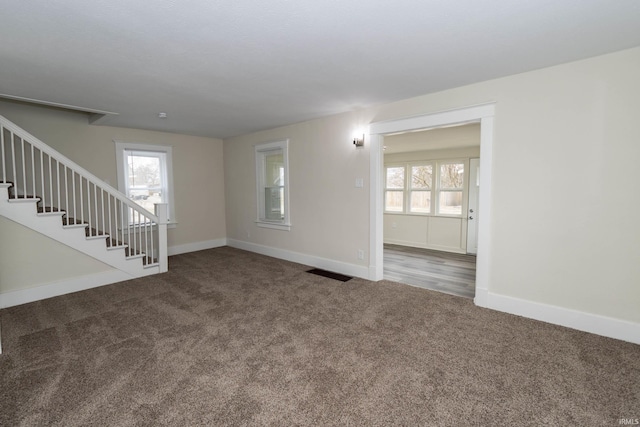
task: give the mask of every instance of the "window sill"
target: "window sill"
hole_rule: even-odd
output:
[[[290,231],[291,229],[291,224],[277,222],[273,222],[261,221],[259,220],[255,222],[258,227],[266,228],[275,229],[286,231]]]

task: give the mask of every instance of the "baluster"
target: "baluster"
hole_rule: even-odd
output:
[[[27,190],[26,173],[26,161],[25,156],[24,139],[20,137],[21,143],[21,161],[22,165],[23,185],[23,191],[25,197],[26,195]]]
[[[69,194],[68,181],[68,169],[66,165],[64,165],[64,176],[65,196],[65,207],[67,222],[67,226],[69,222],[70,209],[69,211],[69,197],[68,192]]]
[[[101,209],[100,209],[102,216],[102,226],[103,234],[111,234],[106,232],[105,219],[105,212],[104,193],[104,189],[101,188]]]
[[[43,207],[45,206],[45,202],[46,198],[45,195],[45,189],[44,168],[44,154],[41,148],[40,150],[40,164],[41,174],[40,178],[41,182],[41,187],[42,193],[40,197],[41,197],[41,202]]]
[[[60,186],[60,165],[59,161],[56,160],[56,174],[57,194],[57,203],[58,211],[61,211],[62,207],[61,199]]]
[[[76,182],[75,177],[76,173],[72,169],[71,173],[72,181],[73,201],[74,221],[74,223],[77,222],[78,217],[77,214],[76,190]]]
[[[18,194],[18,186],[16,170],[15,150],[14,141],[15,143],[13,131],[12,133],[11,131],[11,147],[13,172],[14,190],[14,198],[16,198]]]
[[[50,200],[49,202],[51,206],[52,209],[54,204],[53,197],[53,185],[52,170],[52,166],[51,155],[48,155],[49,178],[49,192]],[[46,211],[46,207],[43,203],[43,212]]]
[[[154,254],[155,244],[155,240],[154,236],[155,236],[153,228],[153,223],[154,222],[150,221],[150,228],[149,232],[150,238],[150,242],[149,240],[150,246],[151,262],[153,263],[155,258]]]
[[[83,196],[84,191],[82,189],[82,177],[80,174],[76,174],[78,175],[78,182],[80,189],[80,220],[84,225],[84,194]]]
[[[148,248],[148,229],[147,231],[148,223],[148,219],[145,214],[144,231],[144,247],[145,257],[147,257],[147,264],[149,263],[148,260],[149,251]]]
[[[140,211],[138,211],[138,253],[142,255],[143,250],[142,239],[142,225],[141,220],[142,222],[142,216]]]
[[[30,144],[31,149],[31,153],[32,173],[32,196],[35,197],[36,195],[36,176],[35,171],[36,167],[35,162],[34,145]]]
[[[3,175],[2,179],[5,184],[7,182],[6,171],[5,149],[4,136],[4,127],[0,126],[0,149],[2,164],[2,169]]]
[[[95,183],[93,185],[94,196],[94,200],[95,220],[95,224],[96,236],[100,234],[99,231],[99,221],[98,214],[97,191],[97,187]]]
[[[109,226],[109,230],[110,240],[111,238],[110,245],[115,246],[114,241],[113,243],[113,238],[116,237],[116,233],[114,233],[114,231],[112,227],[112,223],[111,198],[113,197],[109,193],[107,198],[108,204],[108,212],[109,218],[108,222]]]
[[[125,237],[125,233],[128,233],[128,218],[129,217],[125,218],[125,204],[121,199],[120,203],[121,209],[121,217],[122,237],[122,241],[127,243],[128,249],[128,253],[130,257],[131,255],[131,246],[130,241],[127,236],[126,240]]]

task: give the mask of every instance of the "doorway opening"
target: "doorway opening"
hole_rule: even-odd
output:
[[[491,255],[490,235],[491,185],[491,165],[493,141],[493,128],[495,105],[491,103],[477,106],[390,121],[372,123],[369,128],[371,148],[370,165],[371,180],[370,237],[370,251],[371,255],[370,276],[371,280],[382,280],[384,276],[384,167],[384,158],[383,149],[385,136],[406,132],[475,123],[480,123],[480,170],[479,175],[482,188],[478,198],[479,208],[483,215],[478,218],[477,227],[478,239],[476,265],[476,281],[474,303],[479,306],[487,306],[489,270]]]
[[[477,239],[476,224],[479,211],[477,201],[479,182],[477,162],[480,155],[480,121],[472,123],[384,135],[384,158],[384,236],[384,279],[469,298],[475,297],[475,275]]]

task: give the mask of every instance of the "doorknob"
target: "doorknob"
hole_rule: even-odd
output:
[[[473,213],[474,212],[473,209],[469,209],[470,213]]]
[[[473,216],[469,216],[469,220],[473,220]]]

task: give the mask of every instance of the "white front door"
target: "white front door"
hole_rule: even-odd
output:
[[[477,158],[470,159],[469,178],[468,206],[467,219],[467,253],[472,254],[477,254],[478,238],[478,213],[480,182],[480,178],[479,159]]]

